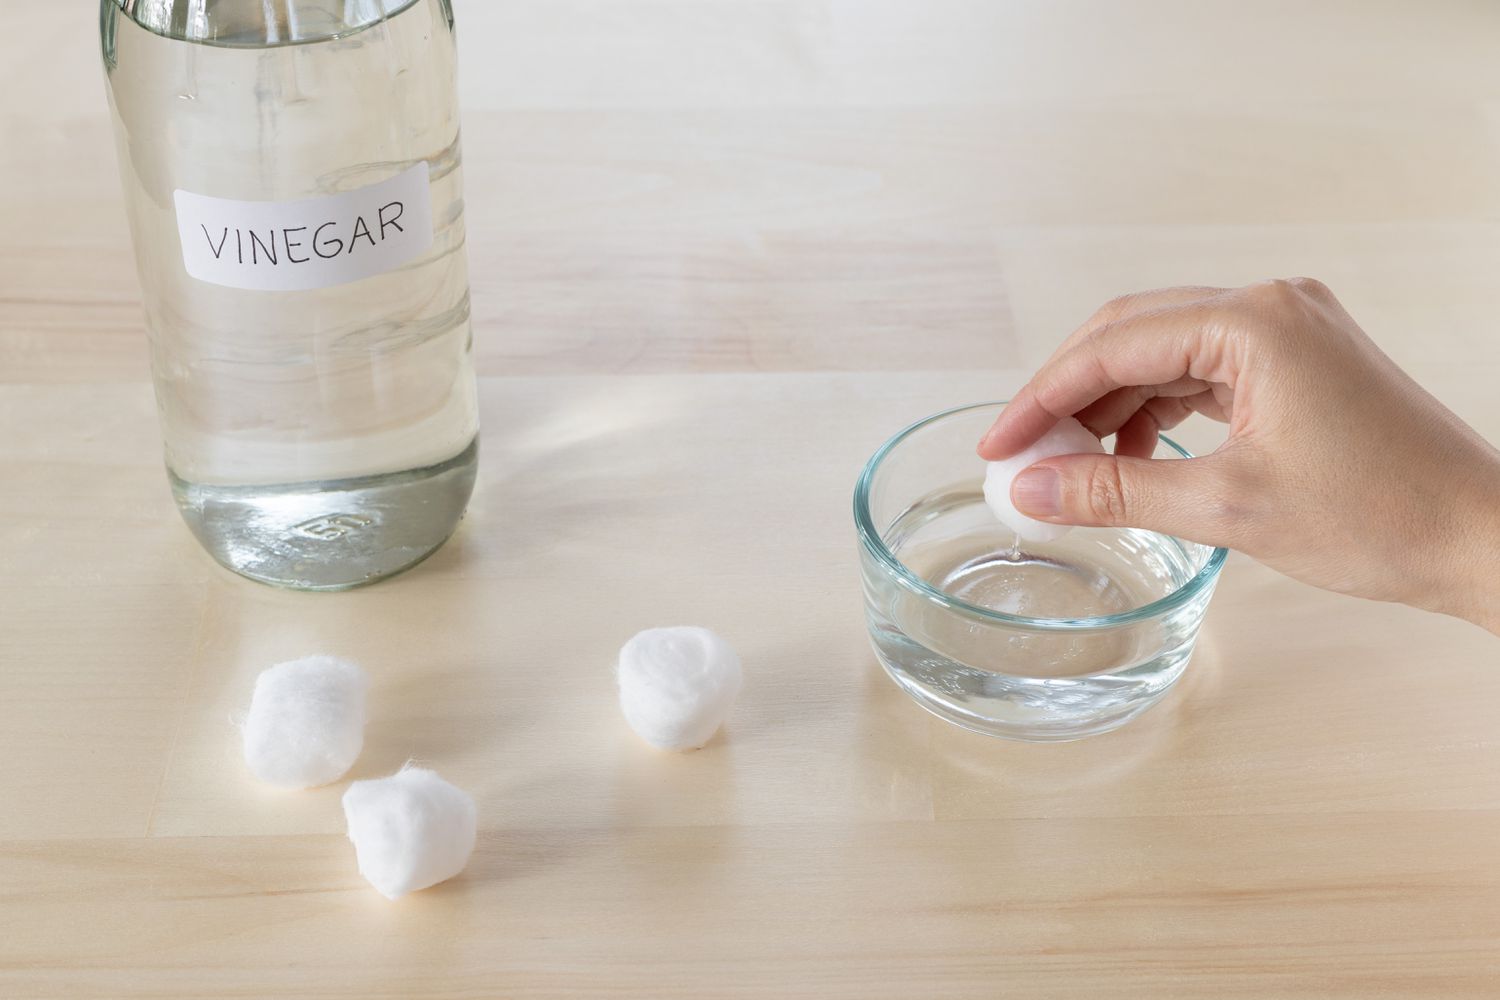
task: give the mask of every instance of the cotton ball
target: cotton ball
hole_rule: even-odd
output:
[[[629,640],[620,651],[617,671],[621,708],[628,723],[641,738],[655,747],[672,750],[693,750],[706,744],[729,714],[742,684],[741,662],[732,647],[716,633],[702,627],[669,627],[644,630]]]
[[[257,678],[242,733],[244,757],[252,772],[266,783],[289,788],[306,788],[326,784],[340,778],[353,764],[363,747],[367,677],[357,664],[331,656],[316,655],[278,664],[263,671]]]
[[[1011,499],[1011,487],[1017,475],[1030,466],[1045,459],[1062,455],[1085,453],[1103,454],[1105,450],[1099,440],[1073,417],[1065,417],[1032,445],[1011,458],[988,463],[983,490],[986,502],[999,520],[1023,539],[1033,542],[1043,542],[1055,540],[1071,530],[1070,526],[1044,522],[1028,517],[1017,510]]]
[[[381,894],[392,900],[451,878],[464,869],[476,843],[477,811],[472,797],[430,770],[409,766],[390,777],[352,782],[342,798],[348,837],[354,844],[359,872]]]

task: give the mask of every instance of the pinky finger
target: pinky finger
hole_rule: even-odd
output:
[[[1188,401],[1192,397],[1158,397],[1147,401],[1118,431],[1116,437],[1115,454],[1133,457],[1148,458],[1152,457],[1161,431],[1174,428],[1194,412]]]
[[[1149,401],[1143,408],[1152,415],[1159,431],[1169,430],[1180,424],[1196,411],[1192,403],[1193,396],[1172,398],[1160,397]],[[1205,393],[1201,395],[1211,395],[1211,393]]]
[[[1121,456],[1148,459],[1154,454],[1161,427],[1148,407],[1142,407],[1121,426],[1116,433],[1115,454]]]
[[[1229,411],[1232,407],[1232,403],[1228,406],[1214,391],[1210,390],[1184,398],[1182,401],[1190,411],[1199,413],[1221,423],[1228,423],[1230,415]],[[1167,424],[1163,426],[1169,428],[1176,424]],[[1185,411],[1183,418],[1188,415]]]

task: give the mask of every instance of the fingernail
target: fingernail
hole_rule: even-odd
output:
[[[1044,466],[1033,466],[1021,472],[1012,483],[1011,494],[1012,501],[1019,511],[1032,517],[1048,517],[1058,515],[1061,511],[1061,477],[1057,470]]]

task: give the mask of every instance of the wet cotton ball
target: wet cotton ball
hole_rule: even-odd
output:
[[[429,770],[409,766],[391,777],[353,782],[342,797],[349,840],[354,844],[359,872],[378,892],[392,900],[451,878],[464,869],[476,843],[477,813],[473,797]]]
[[[1061,420],[1031,446],[1011,458],[988,463],[983,490],[986,502],[999,520],[1023,539],[1032,542],[1053,541],[1071,530],[1070,526],[1044,522],[1025,516],[1016,509],[1011,498],[1011,487],[1017,475],[1030,466],[1045,459],[1068,454],[1090,453],[1101,454],[1105,452],[1100,440],[1075,419],[1068,417]]]
[[[253,773],[264,782],[287,788],[307,788],[335,781],[351,767],[362,749],[367,681],[365,673],[357,664],[331,656],[315,655],[274,665],[258,675],[242,732],[244,758]]]
[[[697,627],[667,627],[644,630],[628,641],[620,651],[617,672],[621,708],[629,725],[646,743],[667,750],[690,750],[704,746],[727,718],[740,690],[742,678],[740,659],[727,642],[709,629]]]

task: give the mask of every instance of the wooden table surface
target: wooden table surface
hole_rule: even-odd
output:
[[[925,715],[881,674],[864,637],[848,496],[861,461],[891,430],[938,407],[1006,394],[1100,300],[1137,287],[1309,273],[1326,280],[1387,351],[1490,438],[1499,438],[1500,5],[1469,2],[1094,0],[460,0],[469,238],[484,427],[480,488],[456,539],[411,574],[337,596],[279,593],[217,569],[175,515],[162,470],[139,302],[105,109],[92,4],[15,1],[0,33],[0,997],[1054,998],[1500,997],[1500,640],[1456,620],[1319,593],[1232,556],[1187,677],[1170,698],[1124,731],[1071,745],[1024,745],[968,734]],[[229,720],[265,665],[318,649],[360,659],[374,675],[367,746],[353,776],[378,776],[415,757],[475,793],[482,821],[476,857],[460,879],[392,905],[358,878],[335,787],[276,794],[247,777]],[[726,735],[694,755],[652,753],[625,729],[612,696],[614,651],[637,628],[673,622],[714,626],[742,651],[748,682]],[[1214,427],[1181,435],[1211,448]]]

